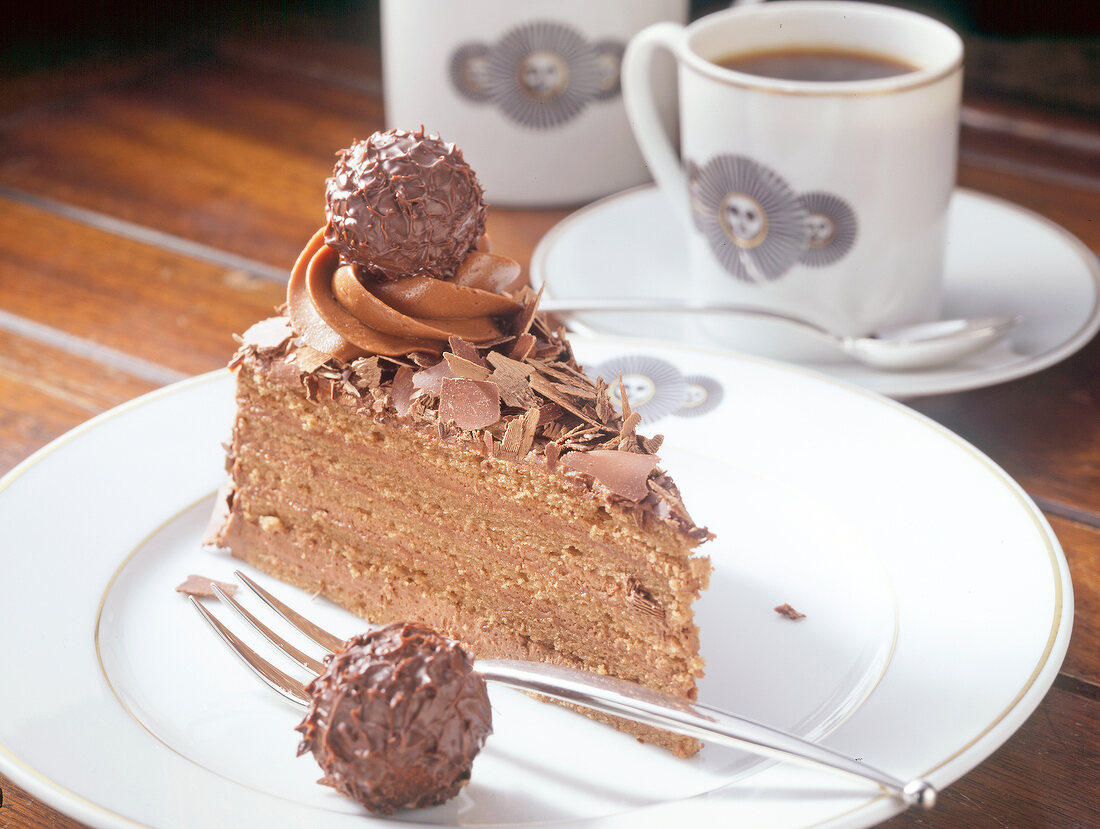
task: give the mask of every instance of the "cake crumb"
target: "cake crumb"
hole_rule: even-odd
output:
[[[231,597],[238,588],[233,584],[213,580],[200,575],[190,574],[182,583],[175,587],[175,591],[199,598],[215,598],[216,596],[211,587],[211,583],[216,583],[221,590]]]
[[[272,533],[280,532],[283,528],[283,524],[281,520],[278,516],[268,515],[264,515],[259,517],[258,521],[259,525],[263,532]]]
[[[797,620],[805,617],[805,615],[794,608],[788,603],[784,603],[774,608],[775,612],[791,620]]]

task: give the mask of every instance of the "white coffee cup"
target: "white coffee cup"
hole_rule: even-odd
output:
[[[510,206],[575,205],[650,180],[626,117],[619,83],[621,55],[631,37],[655,21],[686,21],[688,0],[557,0],[549,4],[526,0],[382,0],[383,83],[387,126],[409,129],[424,127],[461,146],[492,204]],[[667,123],[675,122],[673,79],[668,76],[654,95]]]
[[[647,28],[631,41],[623,60],[624,98],[636,137],[655,179],[688,230],[692,299],[753,305],[802,317],[843,335],[861,335],[890,324],[935,319],[940,309],[947,208],[955,180],[963,45],[952,29],[914,12],[866,3],[793,0],[789,2],[740,6],[712,14],[685,27],[664,23]],[[820,50],[889,58],[908,66],[900,74],[869,80],[782,80],[718,65],[732,56]],[[703,323],[707,334],[728,346],[789,359],[821,359],[827,353],[817,342],[782,325],[731,318]],[[679,80],[679,153],[662,127],[651,89],[652,64],[667,50],[676,58]]]

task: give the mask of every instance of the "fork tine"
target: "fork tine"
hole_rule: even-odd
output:
[[[275,633],[231,596],[223,591],[215,582],[211,582],[211,589],[221,601],[232,609],[266,639],[277,648],[305,669],[314,674],[318,674],[324,671],[323,664],[302,651]]]
[[[289,701],[300,706],[306,706],[310,699],[302,683],[281,671],[256,654],[253,650],[230,631],[194,596],[188,596],[193,606],[233,653],[237,655],[259,678]]]
[[[296,612],[280,601],[241,571],[235,570],[234,575],[286,621],[329,652],[334,652],[344,644],[342,639],[328,632]]]

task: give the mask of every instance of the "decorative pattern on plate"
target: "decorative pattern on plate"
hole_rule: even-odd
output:
[[[777,278],[785,273],[798,261],[807,243],[806,210],[798,196],[783,178],[769,168],[743,156],[721,155],[711,159],[701,168],[689,161],[688,168],[689,189],[695,225],[707,239],[713,252],[725,269],[740,280],[757,283]]]
[[[717,408],[722,402],[724,395],[723,387],[713,378],[701,375],[687,375],[684,379],[686,385],[684,402],[681,407],[671,414],[678,417],[697,417],[710,412]]]
[[[643,423],[651,424],[668,415],[687,417],[699,416],[717,408],[723,397],[723,389],[715,379],[698,375],[686,376],[672,364],[662,359],[644,355],[624,355],[607,361],[596,366],[593,371],[608,383],[611,401],[617,409],[621,408],[620,382],[630,408],[641,416]]]
[[[812,267],[824,267],[840,260],[851,250],[858,233],[858,224],[854,210],[846,201],[835,195],[823,192],[812,192],[800,196],[807,213],[806,219],[808,232],[807,246],[799,259],[799,263]]]
[[[577,117],[590,102],[614,99],[620,95],[619,70],[625,46],[621,42],[605,39],[591,44],[581,34],[567,25],[551,21],[532,21],[512,28],[495,44],[471,43],[460,46],[452,56],[449,69],[452,84],[463,97],[478,103],[491,102],[507,117],[525,127],[540,130],[557,128]]]

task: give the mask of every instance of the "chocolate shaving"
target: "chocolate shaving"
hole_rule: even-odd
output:
[[[534,391],[590,424],[598,426],[602,426],[599,421],[576,406],[565,393],[560,391],[560,386],[537,374],[533,374],[529,382]]]
[[[483,367],[487,368],[486,362],[480,355],[476,347],[460,337],[453,335],[448,340],[451,350],[454,355],[470,362],[475,363]]]
[[[611,402],[606,381],[601,377],[597,377],[595,391],[595,408],[597,417],[602,423],[606,424],[612,421],[618,415]]]
[[[542,287],[536,295],[529,288],[525,288],[520,294],[518,298],[524,305],[523,309],[514,319],[512,332],[514,336],[519,337],[528,332],[536,318],[537,308],[543,292]]]
[[[414,374],[411,368],[402,365],[397,371],[392,382],[391,393],[393,404],[399,416],[405,417],[410,410],[416,390],[414,386]]]
[[[522,362],[531,352],[537,341],[534,335],[526,332],[516,337],[512,347],[507,356],[511,359]]]
[[[189,574],[183,582],[175,587],[174,591],[198,598],[214,598],[218,597],[210,585],[214,582],[227,595],[232,596],[239,588],[233,584],[214,580],[200,575]]]
[[[538,360],[551,361],[560,359],[562,356],[562,350],[559,345],[543,343],[535,348],[531,353],[529,361]]]
[[[527,411],[521,416],[512,419],[509,423],[501,444],[501,449],[511,454],[518,459],[525,457],[531,449],[538,430],[539,416],[539,409],[532,409]]]
[[[550,380],[568,389],[572,395],[580,398],[593,399],[596,391],[596,384],[582,373],[569,369],[568,364],[548,362],[530,357],[527,362],[536,372]]]
[[[254,324],[245,331],[241,338],[243,344],[252,347],[261,352],[279,350],[295,335],[288,319],[284,317],[271,317]]]
[[[324,353],[303,344],[295,353],[295,361],[298,371],[304,374],[310,374],[318,369],[331,359],[330,355]]]
[[[538,425],[542,427],[558,420],[565,414],[565,410],[555,403],[548,403],[539,407],[538,412]]]
[[[620,394],[621,414],[624,419],[629,417],[632,410],[630,406],[625,387],[622,381],[622,375],[620,371],[617,382]]]
[[[421,352],[415,352],[408,355],[408,360],[396,360],[391,357],[380,357],[380,359],[392,360],[399,365],[407,365],[414,366],[418,368],[430,368],[437,365],[440,361],[440,355]]]
[[[303,386],[305,390],[307,399],[312,402],[316,402],[318,398],[317,392],[318,390],[318,378],[311,374],[305,376],[303,379]]]
[[[506,453],[514,459],[520,456],[519,450],[522,443],[523,431],[523,420],[519,416],[509,421],[506,431],[501,442],[501,452]]]
[[[551,442],[546,445],[544,449],[544,453],[549,471],[553,472],[557,467],[560,454],[560,447],[556,442]]]
[[[271,364],[271,373],[274,380],[289,385],[299,382],[302,375],[295,361],[287,362],[284,360],[274,360]]]
[[[434,366],[420,371],[413,375],[412,381],[415,388],[426,392],[436,397],[440,395],[443,379],[455,378],[446,360],[440,360]]]
[[[631,605],[644,614],[663,621],[666,616],[665,609],[639,581],[635,576],[629,576],[627,584],[627,600]]]
[[[490,352],[486,357],[488,364],[492,367],[495,372],[499,372],[503,374],[508,373],[525,378],[531,374],[533,370],[532,366],[522,361],[512,359],[498,352]]]
[[[671,513],[680,517],[685,518],[690,521],[690,517],[687,512],[686,508],[683,504],[678,492],[671,484],[667,487],[663,486],[656,480],[651,478],[647,483],[650,489],[657,493],[661,499],[668,507]]]
[[[500,387],[502,399],[506,405],[526,409],[539,406],[540,402],[533,392],[528,380],[531,370],[527,365],[491,351],[487,356],[489,363],[493,368],[491,379]]]
[[[793,608],[790,604],[785,603],[774,608],[775,612],[789,619],[794,620],[805,618],[806,615]]]
[[[522,443],[518,454],[520,458],[524,457],[533,449],[535,438],[537,437],[540,423],[540,410],[536,409],[526,411],[523,417],[523,434]]]
[[[620,449],[624,449],[637,446],[636,428],[642,417],[636,412],[631,412],[623,420],[619,435]]]
[[[590,475],[615,494],[634,502],[641,501],[648,493],[647,481],[649,476],[656,467],[657,459],[653,456],[634,453],[603,450],[595,450],[588,452],[570,452],[561,459],[562,465]]]
[[[492,373],[483,361],[475,362],[453,353],[444,353],[444,357],[452,374],[457,377],[476,380],[487,380]]]
[[[357,359],[351,365],[355,379],[362,387],[375,389],[382,383],[382,370],[379,357],[366,357]]]
[[[441,387],[439,413],[441,422],[453,422],[457,427],[467,430],[475,430],[484,428],[500,420],[500,403],[499,390],[495,383],[461,378],[443,378]]]

